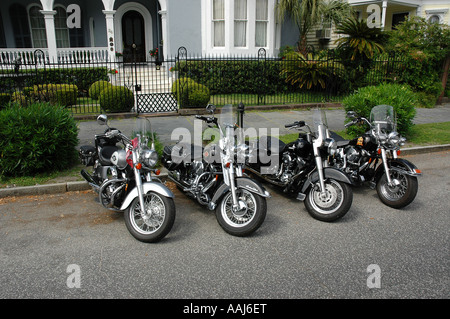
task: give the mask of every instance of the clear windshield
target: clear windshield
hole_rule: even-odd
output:
[[[218,116],[218,123],[223,131],[224,135],[225,133],[226,127],[233,127],[237,122],[237,107],[234,106],[230,104],[229,104],[222,106],[221,112]]]
[[[140,142],[142,146],[145,146],[149,144],[151,145],[153,141],[153,133],[150,121],[149,119],[141,117],[138,117],[136,120],[135,127],[133,133],[133,137],[137,137],[140,138]]]
[[[396,131],[396,119],[394,110],[392,106],[388,105],[379,105],[372,108],[370,115],[370,119],[369,120],[373,128],[378,133],[382,133],[387,134],[391,132]]]
[[[328,137],[327,136],[327,129],[328,127],[326,115],[325,111],[322,109],[317,108],[313,110],[313,131],[316,137],[322,136],[324,138]]]

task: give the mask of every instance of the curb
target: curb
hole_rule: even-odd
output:
[[[8,197],[19,196],[40,195],[47,194],[56,194],[75,191],[81,191],[90,190],[91,188],[87,182],[83,181],[79,181],[77,182],[72,182],[52,184],[37,185],[33,186],[18,187],[4,188],[0,189],[0,198],[4,198]],[[401,155],[412,155],[436,152],[445,151],[450,150],[450,144],[446,144],[442,145],[428,146],[406,148],[401,150]],[[164,180],[167,178],[167,173],[161,173],[158,177],[159,179]]]

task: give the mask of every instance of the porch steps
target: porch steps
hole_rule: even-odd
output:
[[[131,89],[135,92],[135,85],[137,84],[141,86],[140,94],[170,93],[173,81],[175,80],[175,76],[166,70],[166,69],[163,65],[158,71],[154,65],[146,66],[139,65],[135,68],[131,66],[129,67],[119,68],[117,74],[110,74],[110,82],[114,85],[127,87]]]

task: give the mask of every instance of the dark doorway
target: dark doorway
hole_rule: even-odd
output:
[[[123,15],[122,22],[123,52],[123,56],[124,62],[146,62],[146,56],[145,35],[144,18],[140,13],[136,11],[129,11]]]
[[[402,23],[404,21],[408,18],[409,14],[408,12],[403,12],[405,13],[394,13],[392,17],[392,27],[391,25],[392,30],[394,30],[396,29],[398,24]]]

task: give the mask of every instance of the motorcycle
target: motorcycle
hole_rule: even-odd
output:
[[[172,146],[164,146],[162,162],[168,171],[168,178],[178,186],[186,195],[195,199],[202,205],[206,206],[211,211],[215,210],[216,219],[225,232],[235,236],[247,236],[258,230],[265,218],[267,209],[266,198],[271,196],[260,183],[244,176],[242,168],[245,162],[239,163],[238,158],[245,155],[245,145],[237,143],[235,131],[237,127],[235,123],[235,110],[230,104],[222,107],[219,119],[214,116],[215,106],[209,104],[206,109],[212,116],[206,116],[196,115],[195,117],[207,123],[209,127],[216,127],[218,138],[204,147],[192,144],[183,140]]]
[[[126,136],[116,129],[109,127],[107,115],[100,115],[97,119],[98,124],[108,126],[104,133],[95,135],[95,146],[85,145],[80,147],[79,156],[82,164],[93,167],[92,175],[83,168],[81,175],[98,194],[98,200],[107,209],[123,212],[126,226],[132,236],[143,242],[157,242],[166,236],[170,231],[174,223],[176,213],[173,193],[152,174],[159,175],[159,170],[153,169],[158,160],[158,155],[155,150],[154,137],[149,120],[144,118],[137,118],[136,123],[135,138],[131,139]],[[150,134],[152,141],[150,148],[148,144]]]
[[[284,126],[289,129],[295,129],[299,131],[298,139],[287,144],[272,136],[263,136],[258,140],[249,141],[251,155],[246,164],[246,169],[268,182],[282,188],[284,192],[303,202],[309,214],[314,218],[321,221],[331,222],[343,217],[351,207],[353,196],[350,177],[338,169],[327,167],[323,165],[325,159],[336,151],[336,142],[329,135],[325,113],[317,108],[313,114],[313,129],[304,121],[298,121]],[[266,158],[262,154],[269,154],[271,161]],[[269,166],[265,165],[270,162]]]
[[[406,138],[400,136],[396,129],[396,117],[393,107],[388,105],[379,105],[372,108],[369,119],[359,116],[353,111],[349,111],[346,116],[352,120],[343,126],[348,127],[359,123],[367,124],[370,128],[366,133],[352,140],[345,140],[334,132],[338,145],[338,150],[334,157],[329,159],[331,165],[349,174],[355,185],[361,185],[367,181],[370,187],[376,190],[381,201],[388,206],[395,208],[402,208],[410,204],[415,198],[418,191],[418,176],[421,176],[421,172],[414,164],[407,160],[399,158],[400,147],[406,143]]]

